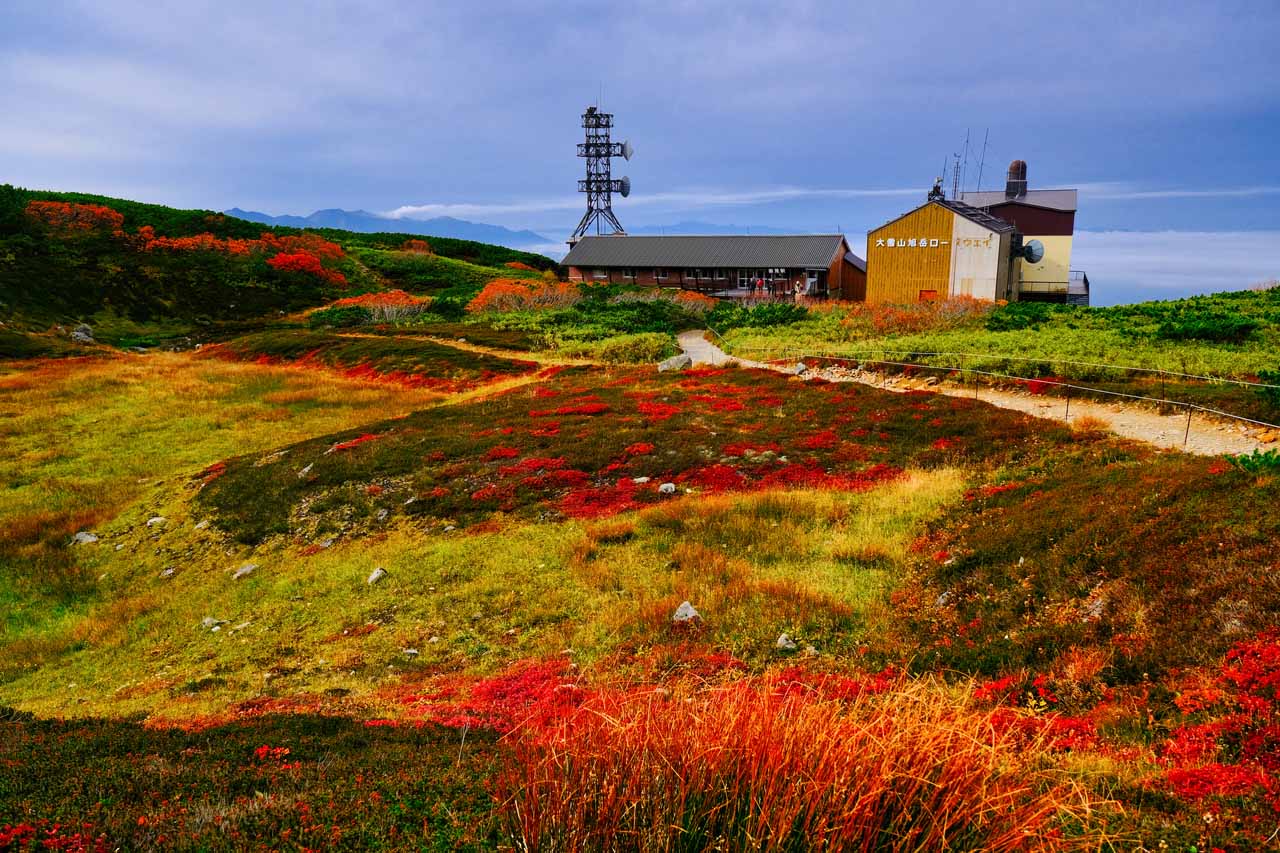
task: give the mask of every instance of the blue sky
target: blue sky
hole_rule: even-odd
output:
[[[1010,159],[1026,158],[1032,187],[1073,186],[1082,190],[1075,266],[1088,270],[1100,302],[1239,287],[1280,273],[1280,3],[922,3],[866,4],[803,2],[498,3],[182,3],[176,12],[154,2],[56,3],[8,0],[0,43],[0,181],[35,187],[92,191],[183,206],[304,214],[321,207],[360,208],[423,218],[444,214],[538,231],[558,242],[576,225],[583,203],[574,191],[583,163],[573,156],[581,108],[601,98],[638,154],[620,169],[633,178],[634,194],[614,207],[624,226],[660,225],[685,220],[849,234],[858,249],[867,230],[915,205],[968,131],[977,150],[990,129],[982,186],[997,186]],[[975,187],[979,151],[973,151],[965,184]]]

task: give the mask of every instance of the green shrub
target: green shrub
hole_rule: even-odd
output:
[[[1280,387],[1261,387],[1257,389],[1262,398],[1275,407],[1280,408]],[[1275,370],[1259,370],[1257,376],[1259,381],[1272,386],[1280,386],[1280,369]]]
[[[707,314],[707,324],[719,330],[743,327],[761,328],[786,325],[802,321],[808,318],[810,312],[804,306],[785,302],[759,304],[748,307],[725,302]]]
[[[308,318],[308,324],[310,328],[334,327],[341,328],[352,327],[370,324],[372,320],[372,315],[369,309],[361,306],[346,306],[342,307],[326,308],[312,312]]]
[[[986,327],[987,331],[1016,331],[1029,328],[1038,328],[1043,323],[1051,319],[1057,306],[1049,303],[1015,302],[996,308],[987,316]]]
[[[558,350],[567,356],[593,359],[613,364],[658,362],[674,354],[676,350],[670,334],[650,332],[645,333],[617,335],[597,341],[586,342],[582,341],[563,343]]]
[[[1161,323],[1156,332],[1156,337],[1165,340],[1197,340],[1224,343],[1239,343],[1244,341],[1260,328],[1258,322],[1235,312],[1187,311],[1180,316]]]
[[[1272,449],[1267,451],[1255,450],[1250,454],[1227,455],[1226,459],[1234,466],[1247,473],[1257,475],[1280,473],[1280,450]]]

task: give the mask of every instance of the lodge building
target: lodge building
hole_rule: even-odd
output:
[[[925,204],[868,233],[866,301],[900,303],[959,296],[991,300],[1056,302],[1088,305],[1089,281],[1083,272],[1069,270],[1078,191],[1071,189],[1028,190],[1026,162],[1017,159],[1010,165],[1005,191],[961,193],[958,199],[946,199],[939,184],[929,193]]]
[[[860,300],[866,298],[867,263],[852,253],[843,235],[754,236],[750,235],[712,236],[633,236],[617,234],[583,237],[574,244],[562,264],[569,269],[569,280],[683,288],[723,298],[796,298]]]

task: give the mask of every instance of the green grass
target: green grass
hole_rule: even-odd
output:
[[[366,335],[358,332],[338,333],[295,329],[255,333],[234,339],[210,351],[217,355],[262,362],[327,368],[342,372],[353,378],[382,379],[421,388],[451,392],[468,390],[498,378],[509,378],[529,373],[538,367],[536,363],[463,350],[410,336]]]
[[[48,631],[62,631],[103,599],[98,575],[68,543],[76,532],[111,522],[129,508],[145,523],[176,485],[229,454],[268,449],[284,439],[305,437],[362,422],[371,408],[390,415],[432,403],[438,397],[423,392],[351,382],[332,375],[194,359],[185,355],[158,354],[73,361],[16,363],[0,380],[0,408],[12,415],[0,421],[0,640],[7,644],[23,638],[24,652],[7,645],[3,668],[40,662]]]

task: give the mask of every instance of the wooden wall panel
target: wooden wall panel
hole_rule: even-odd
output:
[[[954,213],[937,204],[929,204],[868,234],[866,302],[913,303],[919,301],[921,291],[935,291],[940,294],[948,293],[950,280],[951,246]]]

